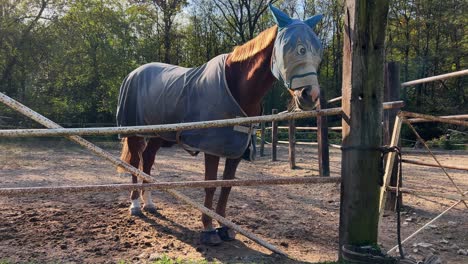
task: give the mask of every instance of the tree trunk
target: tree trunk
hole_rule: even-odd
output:
[[[163,21],[164,19],[164,63],[166,63],[170,64],[171,62],[170,54],[171,46],[171,23],[171,18],[166,16],[169,16],[165,11]]]

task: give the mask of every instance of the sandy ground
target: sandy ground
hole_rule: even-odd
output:
[[[174,258],[215,261],[226,263],[312,263],[337,260],[339,208],[339,184],[322,184],[263,187],[235,187],[231,193],[227,214],[229,219],[287,252],[291,258],[280,258],[241,235],[235,242],[229,242],[217,247],[207,247],[199,244],[199,232],[202,227],[199,212],[162,192],[154,192],[154,200],[159,208],[158,214],[137,218],[128,216],[129,193],[72,194],[60,196],[47,195],[26,197],[0,197],[0,260],[19,262],[115,263],[124,260],[132,263],[139,262],[144,263],[165,255]],[[70,143],[53,141],[25,141],[18,143],[0,142],[0,187],[79,185],[86,184],[128,183],[131,179],[117,175],[114,167],[105,161]],[[468,210],[460,204],[406,244],[404,249],[414,257],[420,259],[431,252],[440,255],[444,263],[468,263],[468,256],[462,254],[468,250]],[[269,156],[263,157],[254,163],[242,162],[237,173],[238,179],[255,179],[265,177],[278,178],[304,176],[316,177],[318,173],[316,147],[297,147],[298,170],[289,170],[287,147],[280,147],[278,153],[279,161],[271,162]],[[203,180],[203,155],[192,157],[178,148],[160,150],[152,173],[164,181]],[[402,233],[405,238],[454,202],[443,199],[405,195]],[[404,187],[428,191],[456,194],[454,188],[440,169],[404,164]],[[395,214],[388,213],[381,224],[379,241],[386,250],[396,245],[396,229]],[[468,164],[468,152],[437,152],[441,162],[449,164]],[[462,171],[447,170],[463,190],[468,190],[468,174]],[[331,176],[338,176],[340,172],[340,151],[331,150]],[[202,204],[204,196],[204,190],[187,189],[180,191]],[[432,161],[427,154],[406,154],[405,158]],[[118,155],[118,142],[104,146],[112,153]]]

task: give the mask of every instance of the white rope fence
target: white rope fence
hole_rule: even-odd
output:
[[[412,238],[430,225],[441,217],[449,211],[455,207],[463,201],[464,200],[458,200],[458,201],[444,211],[417,230],[402,241],[401,244],[403,244]],[[389,254],[398,248],[398,245],[396,245],[387,252],[387,254]],[[466,194],[468,193],[468,192],[463,193]]]

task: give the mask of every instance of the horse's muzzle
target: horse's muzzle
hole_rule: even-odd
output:
[[[298,107],[303,110],[310,110],[314,109],[316,102],[318,99],[320,94],[320,90],[319,87],[315,86],[314,87],[309,85],[310,86],[305,86],[301,88],[294,90],[294,94],[297,104]]]

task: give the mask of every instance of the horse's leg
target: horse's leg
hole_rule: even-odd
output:
[[[155,161],[155,157],[157,152],[162,144],[163,140],[159,138],[151,138],[148,142],[144,151],[142,155],[143,163],[143,170],[146,174],[151,175],[151,169]],[[153,214],[156,213],[156,207],[153,203],[151,195],[151,191],[147,191],[141,190],[141,196],[144,203],[143,210]],[[143,180],[143,183],[147,183],[147,181]]]
[[[232,187],[221,187],[221,191],[217,205],[216,212],[221,216],[225,217],[226,213],[226,209],[228,198]],[[235,178],[235,174],[238,166],[241,160],[240,158],[238,159],[226,159],[225,168],[223,174],[223,180],[230,180]],[[235,231],[225,226],[222,226],[222,223],[218,223],[223,227],[217,229],[219,235],[222,240],[226,241],[230,241],[235,239]]]
[[[128,137],[123,140],[123,143],[121,155],[121,160],[128,163],[134,167],[139,168],[140,166],[141,155],[144,150],[146,145],[145,140],[141,137],[131,136],[133,137]],[[132,191],[130,196],[131,200],[130,213],[132,215],[142,215],[139,200],[139,192],[135,190]],[[132,181],[135,185],[138,181],[138,177],[132,174]]]
[[[203,214],[202,219],[204,230],[201,235],[201,243],[208,245],[218,245],[222,242],[216,231],[213,227],[212,218],[207,215]],[[205,180],[217,180],[217,173],[219,162],[219,157],[208,154],[205,153]],[[205,188],[205,197],[204,206],[212,210],[213,203],[213,199],[216,189],[217,188]]]

